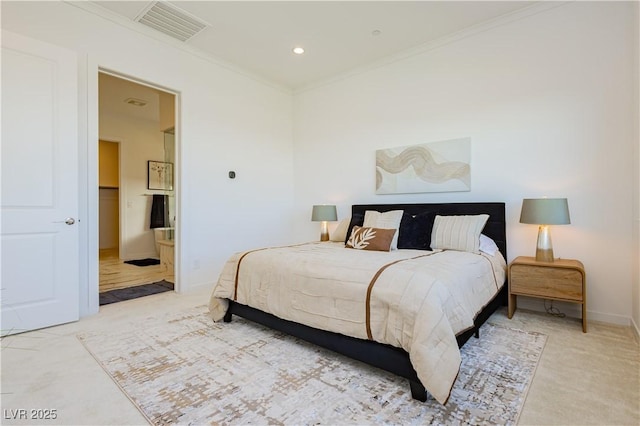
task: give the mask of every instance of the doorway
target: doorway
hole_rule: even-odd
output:
[[[174,290],[175,281],[174,262],[174,249],[177,183],[175,179],[175,94],[103,71],[98,76],[99,183],[99,287],[100,305],[166,291]]]

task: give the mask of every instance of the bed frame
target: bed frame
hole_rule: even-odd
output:
[[[420,381],[410,361],[408,353],[402,349],[373,341],[360,339],[314,328],[279,318],[251,307],[229,300],[229,308],[224,318],[224,322],[230,322],[233,314],[331,350],[351,358],[396,374],[409,380],[412,398],[422,401],[427,401],[427,393]],[[352,205],[352,217],[358,214],[364,215],[366,210],[374,210],[382,212],[401,209],[410,214],[433,212],[442,215],[465,215],[486,214],[490,216],[483,233],[494,240],[505,258],[507,258],[505,208],[505,203],[443,203],[439,204],[406,204]],[[456,336],[459,348],[463,346],[471,336],[479,337],[479,330],[482,325],[499,307],[507,304],[507,283],[475,318],[474,327]]]

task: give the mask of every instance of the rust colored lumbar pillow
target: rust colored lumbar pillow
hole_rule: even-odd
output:
[[[395,229],[378,228],[354,226],[349,239],[346,244],[346,248],[350,248],[363,250],[386,251],[390,251],[393,238],[396,233]]]

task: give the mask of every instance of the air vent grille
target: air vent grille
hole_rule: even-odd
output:
[[[148,102],[144,100],[135,98],[128,98],[123,101],[126,103],[135,106],[139,107],[143,107],[147,105]]]
[[[137,16],[134,20],[183,42],[188,40],[209,26],[208,24],[165,1],[154,1]]]

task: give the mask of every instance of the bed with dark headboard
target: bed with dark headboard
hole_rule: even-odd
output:
[[[409,380],[413,398],[424,402],[428,395],[420,381],[406,351],[398,347],[327,331],[283,319],[246,305],[235,302],[230,298],[228,308],[224,317],[225,322],[231,321],[232,315],[236,315],[304,340],[403,377]],[[489,218],[482,232],[494,241],[505,259],[507,255],[506,238],[505,209],[504,203],[488,202],[486,203],[441,203],[419,204],[367,204],[353,205],[351,226],[356,225],[365,212],[371,210],[382,212],[401,210],[410,217],[423,214],[449,216],[489,214]],[[479,337],[479,329],[492,313],[507,301],[507,285],[505,284],[475,317],[473,327],[457,335],[456,338],[459,348],[472,336]]]

